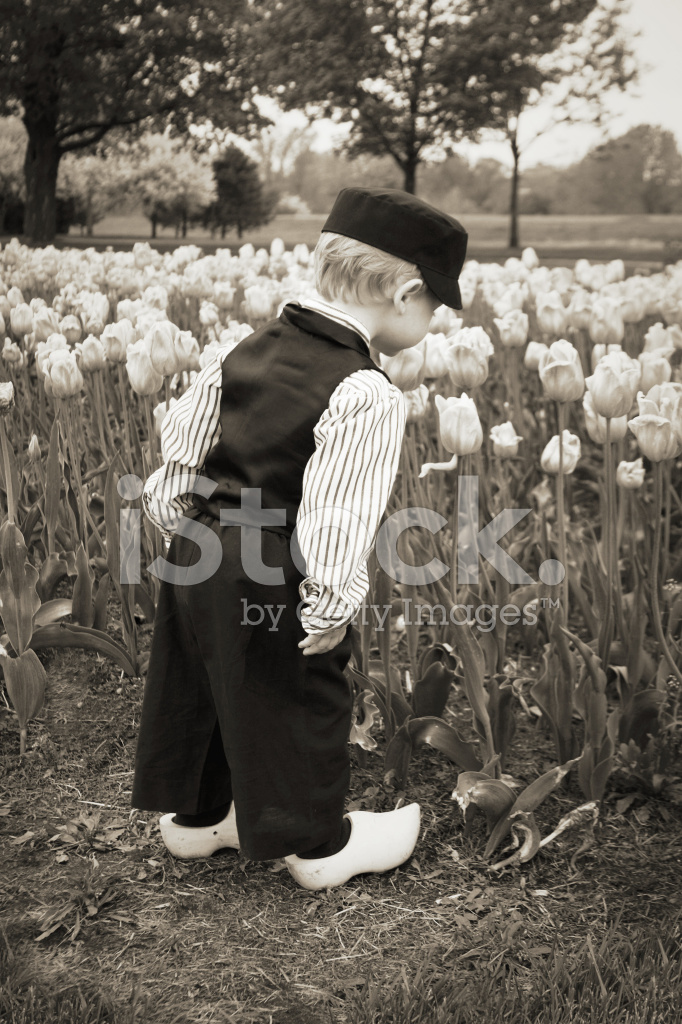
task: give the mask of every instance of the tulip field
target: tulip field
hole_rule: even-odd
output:
[[[3,844],[0,898],[15,901],[0,961],[0,1021],[356,1021],[667,1022],[676,1019],[682,987],[680,962],[682,787],[682,262],[651,274],[627,276],[623,261],[547,268],[531,248],[501,264],[467,261],[461,279],[463,310],[438,309],[423,342],[393,358],[374,356],[405,395],[408,425],[386,519],[401,524],[393,545],[379,545],[369,558],[370,592],[357,617],[348,680],[354,691],[352,807],[383,810],[416,798],[422,806],[423,836],[412,860],[395,873],[313,896],[298,890],[278,864],[251,864],[237,855],[189,865],[174,861],[163,848],[153,815],[129,810],[132,757],[159,582],[149,567],[167,550],[163,537],[142,511],[142,482],[162,464],[162,420],[201,369],[314,287],[311,252],[276,239],[269,249],[219,249],[210,257],[191,244],[163,254],[140,242],[129,252],[25,247],[14,240],[0,250],[0,670],[0,832]],[[303,951],[298,960],[288,947],[295,928]]]

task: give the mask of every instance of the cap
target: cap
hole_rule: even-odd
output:
[[[322,229],[350,237],[417,265],[428,286],[440,301],[451,308],[462,309],[462,303],[458,280],[465,259],[468,234],[457,220],[411,194],[398,189],[349,187],[340,191]]]

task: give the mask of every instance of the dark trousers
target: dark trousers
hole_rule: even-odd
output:
[[[157,606],[137,746],[131,806],[140,809],[191,814],[207,811],[234,800],[241,848],[250,859],[263,860],[304,852],[338,836],[350,777],[348,741],[352,706],[351,690],[344,673],[351,652],[350,625],[342,642],[327,653],[305,656],[297,645],[306,635],[297,613],[301,575],[291,559],[288,536],[268,530],[261,531],[263,564],[282,567],[286,583],[271,587],[250,581],[241,565],[241,530],[202,514],[197,518],[220,536],[223,561],[207,581],[184,586],[162,582]],[[175,565],[190,566],[199,560],[199,548],[191,539],[175,534],[166,558]]]

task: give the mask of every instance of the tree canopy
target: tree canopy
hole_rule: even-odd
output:
[[[63,154],[94,145],[116,126],[170,126],[176,132],[186,132],[190,122],[210,121],[238,132],[261,120],[250,102],[258,60],[249,47],[249,0],[103,0],[99,4],[88,0],[1,0],[0,35],[0,113],[21,115],[28,135],[25,162],[27,212],[24,231],[37,242],[52,239],[55,228],[55,192],[59,163]]]

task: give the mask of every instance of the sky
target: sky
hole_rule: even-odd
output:
[[[621,21],[631,34],[640,33],[633,45],[640,64],[640,82],[624,95],[614,93],[610,106],[613,116],[606,129],[606,136],[618,137],[637,124],[645,123],[661,126],[674,132],[682,152],[682,0],[630,0],[630,12]],[[582,158],[589,149],[605,138],[605,131],[585,126],[575,126],[570,128],[558,128],[534,141],[526,150],[522,159],[522,166],[529,167],[539,163],[546,163],[565,166]],[[458,146],[458,152],[474,161],[482,157],[493,157],[507,164],[512,163],[508,143],[490,141],[476,145],[465,143]],[[547,123],[549,110],[538,106],[537,111],[529,112],[520,130],[529,137]],[[329,149],[339,128],[328,122],[317,122],[316,149]]]

